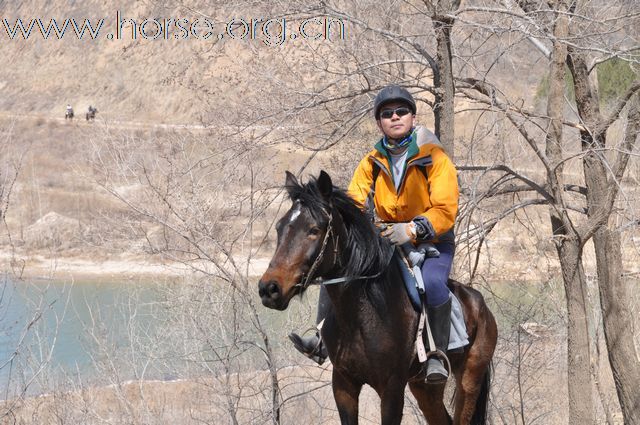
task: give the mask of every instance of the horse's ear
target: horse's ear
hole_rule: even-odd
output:
[[[322,170],[317,180],[318,187],[322,195],[325,199],[329,200],[333,191],[333,186],[331,178],[328,173]]]
[[[299,184],[296,178],[293,174],[288,171],[286,171],[285,188],[287,191],[290,197],[293,198],[292,193],[293,195],[293,189],[299,186]]]

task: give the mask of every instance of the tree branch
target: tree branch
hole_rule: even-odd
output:
[[[624,95],[620,97],[613,110],[602,121],[598,126],[597,133],[600,133],[608,130],[608,129],[615,121],[619,119],[621,111],[627,104],[632,97],[636,92],[640,91],[640,79],[636,79],[631,85]]]
[[[483,171],[486,173],[492,171],[503,171],[526,183],[531,189],[539,193],[546,200],[551,203],[555,203],[553,196],[542,186],[531,179],[505,165],[499,164],[501,165],[484,166],[466,165],[462,165],[455,167],[459,170],[464,171]]]

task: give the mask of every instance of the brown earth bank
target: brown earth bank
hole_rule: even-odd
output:
[[[133,381],[117,383],[101,388],[85,388],[80,390],[61,393],[45,394],[38,397],[4,402],[0,409],[11,409],[11,420],[2,422],[22,425],[63,423],[68,424],[134,423],[155,424],[216,424],[229,421],[240,424],[270,423],[268,398],[266,394],[259,395],[269,383],[270,377],[267,372],[254,372],[215,378],[172,381]],[[288,424],[312,423],[317,424],[335,424],[340,423],[330,386],[331,366],[322,368],[311,366],[290,366],[279,370],[279,381],[284,402],[281,407],[279,423]],[[377,423],[380,419],[379,410],[379,399],[371,388],[364,387],[360,400],[360,419],[365,422]],[[403,419],[403,424],[424,424],[411,394],[407,391]],[[548,405],[544,415],[546,424],[561,424],[565,407]]]
[[[168,424],[215,424],[230,422],[245,425],[271,422],[271,375],[265,370],[220,376],[168,381],[136,381],[116,382],[103,387],[84,387],[80,389],[6,401],[0,404],[0,412],[10,412],[0,423],[23,425],[50,424]],[[332,368],[329,363],[321,367],[311,365],[308,360],[299,360],[304,363],[278,368],[279,395],[282,401],[280,408],[280,423],[295,425],[302,423],[319,424],[340,424],[330,385]],[[566,423],[566,371],[562,366],[562,350],[557,350],[562,341],[562,336],[546,330],[542,336],[529,336],[528,350],[535,353],[536,361],[543,365],[537,375],[541,382],[527,389],[527,404],[523,407],[528,417],[541,419],[543,424],[558,425]],[[499,364],[495,364],[489,423],[516,423],[515,411],[498,410],[497,405],[518,404],[517,382]],[[364,423],[380,423],[379,396],[369,387],[365,386],[360,397],[360,420]],[[424,424],[423,419],[411,394],[407,389],[402,424]],[[613,414],[611,425],[623,424],[621,415]],[[450,380],[445,396],[448,401],[453,395],[453,386]]]

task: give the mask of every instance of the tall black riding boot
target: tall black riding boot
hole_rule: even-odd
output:
[[[314,335],[307,337],[302,337],[293,332],[289,334],[289,338],[296,349],[320,365],[322,365],[328,356],[327,352],[318,330]],[[324,286],[321,286],[319,295],[316,322],[318,324],[328,316],[332,306],[331,301]]]
[[[427,311],[430,326],[436,348],[444,353],[447,352],[449,341],[451,324],[450,320],[451,310],[451,294],[449,299],[442,304],[434,307],[428,306]],[[433,355],[427,362],[427,383],[439,383],[446,382],[448,376],[448,372],[443,362],[443,360]]]

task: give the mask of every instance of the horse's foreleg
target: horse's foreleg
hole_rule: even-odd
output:
[[[410,389],[418,403],[419,407],[426,419],[429,425],[451,425],[452,419],[447,411],[443,401],[444,397],[445,384],[427,384],[423,381],[409,382]]]
[[[382,425],[399,425],[402,420],[402,410],[404,407],[404,388],[407,386],[406,381],[403,383],[393,382],[389,382],[385,388],[384,393],[380,394],[380,413],[382,421]]]
[[[350,379],[342,375],[334,369],[332,376],[332,382],[334,397],[339,413],[341,425],[358,425],[358,401],[360,392],[362,388],[362,384],[355,383]]]

